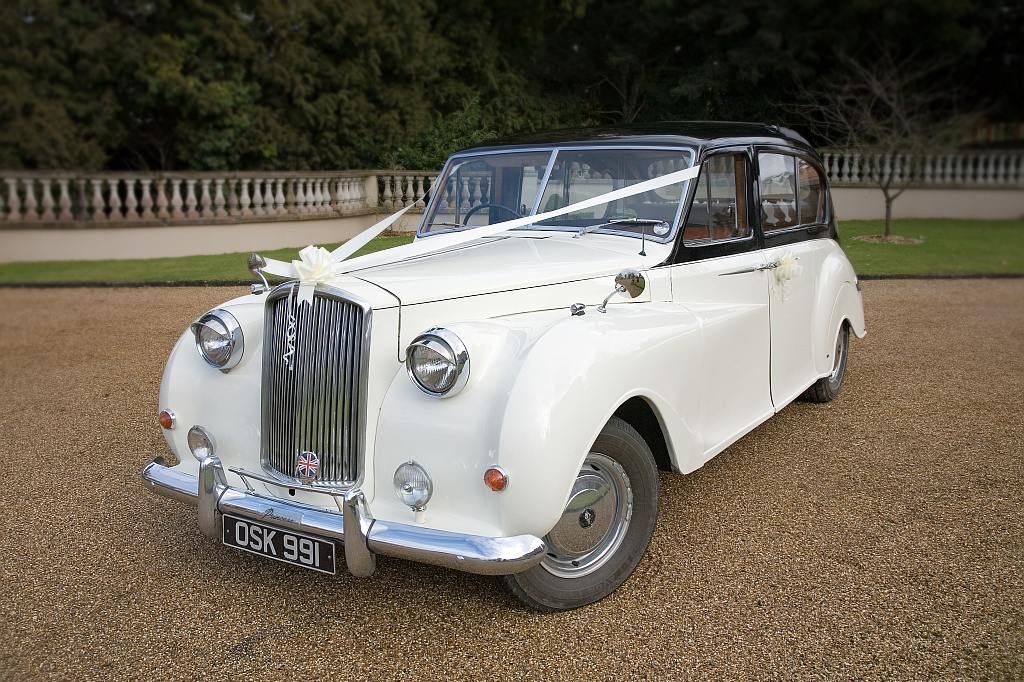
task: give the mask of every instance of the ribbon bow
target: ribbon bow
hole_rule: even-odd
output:
[[[310,245],[299,251],[299,259],[290,261],[299,284],[297,298],[299,305],[305,303],[312,304],[315,290],[317,284],[326,283],[341,274],[341,262],[335,259],[326,248]]]

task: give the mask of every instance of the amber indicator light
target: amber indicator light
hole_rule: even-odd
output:
[[[173,428],[175,421],[174,413],[169,410],[162,410],[159,414],[159,422],[161,427],[168,430]]]
[[[502,491],[507,487],[508,481],[508,476],[503,470],[497,467],[490,467],[484,473],[484,483],[493,491],[498,492]]]

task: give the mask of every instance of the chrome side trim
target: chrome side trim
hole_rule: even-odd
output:
[[[341,492],[318,489],[313,491],[332,496],[338,505],[338,511],[260,494],[253,489],[239,490],[227,485],[222,464],[218,458],[211,456],[201,462],[198,478],[165,466],[162,457],[157,457],[143,469],[142,476],[147,486],[156,494],[198,506],[200,526],[203,534],[221,541],[223,515],[228,514],[300,533],[332,539],[344,543],[346,564],[353,576],[371,576],[375,569],[375,555],[379,554],[484,575],[506,575],[524,571],[539,563],[545,552],[545,544],[540,538],[530,535],[492,537],[471,535],[427,528],[419,525],[374,520],[362,491],[357,489]],[[282,487],[288,486],[253,473],[232,469],[234,473]]]
[[[766,264],[736,270],[727,272],[719,273],[719,276],[726,276],[751,273],[775,269],[780,266],[778,261],[773,261]]]

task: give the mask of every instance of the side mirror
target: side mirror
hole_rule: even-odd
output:
[[[646,284],[644,276],[637,270],[630,269],[621,271],[615,278],[615,288],[605,299],[597,309],[598,312],[603,313],[607,312],[607,304],[614,295],[618,293],[625,293],[632,298],[636,298],[644,291]]]
[[[630,269],[620,272],[614,279],[617,288],[621,287],[621,291],[628,294],[632,298],[636,298],[644,291],[646,284],[645,278],[639,271]]]
[[[258,284],[253,284],[251,288],[252,294],[259,294],[269,290],[269,285],[261,270],[267,265],[265,258],[254,252],[248,256],[247,263],[247,267],[251,273],[262,281],[262,285]]]
[[[260,254],[253,252],[248,257],[247,261],[248,269],[255,274],[267,265],[266,260]]]

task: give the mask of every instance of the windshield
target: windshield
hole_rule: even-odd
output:
[[[616,146],[584,149],[561,148],[522,152],[500,152],[452,157],[431,193],[430,207],[420,230],[420,236],[484,226],[553,210],[650,179],[690,167],[693,158],[691,149],[641,149]],[[643,230],[649,239],[669,242],[674,234],[689,181],[685,181],[536,223],[520,229],[579,231],[583,229],[640,237]]]

